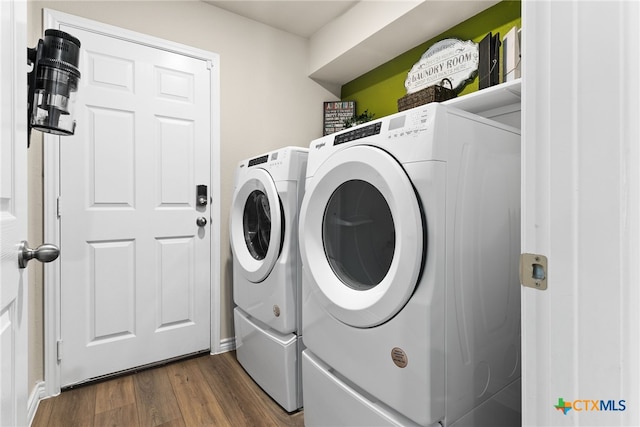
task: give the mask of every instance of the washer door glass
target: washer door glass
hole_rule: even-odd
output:
[[[368,290],[380,284],[388,272],[392,262],[395,248],[395,229],[391,211],[383,195],[372,184],[362,180],[349,180],[340,185],[331,196],[325,210],[323,225],[323,238],[325,253],[335,275],[345,284],[354,290]]]
[[[243,221],[244,236],[246,244],[250,254],[257,260],[263,260],[268,252],[271,233],[271,221],[270,206],[268,198],[265,193],[259,190],[254,190],[249,194],[244,208]]]
[[[284,234],[284,216],[276,185],[268,172],[263,169],[255,168],[247,171],[242,174],[233,196],[230,218],[230,240],[236,266],[247,280],[256,283],[263,281],[268,275],[276,263],[281,251]]]
[[[305,285],[309,295],[313,296],[326,312],[345,324],[357,327],[370,327],[382,324],[397,314],[408,301],[416,287],[425,257],[425,231],[423,217],[415,190],[407,174],[400,163],[385,151],[371,146],[358,145],[334,151],[307,180],[306,190],[300,212],[299,235],[301,257],[305,272]]]

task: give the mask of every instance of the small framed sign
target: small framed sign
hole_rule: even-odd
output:
[[[477,75],[479,58],[478,45],[472,41],[464,41],[456,39],[446,39],[432,45],[413,66],[408,74],[405,84],[408,94],[414,93],[427,87],[440,84],[445,79],[451,83],[451,89],[458,93]]]
[[[323,135],[327,135],[344,129],[344,120],[355,117],[355,101],[333,101],[331,102],[324,102],[324,108]]]

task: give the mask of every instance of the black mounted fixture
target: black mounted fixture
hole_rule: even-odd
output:
[[[31,128],[58,135],[73,135],[75,130],[74,108],[75,104],[75,98],[81,74],[78,68],[80,48],[80,41],[68,33],[53,29],[47,29],[44,33],[44,40],[40,39],[36,48],[27,48],[27,54],[28,64],[33,64],[33,69],[28,74],[28,146],[30,141]]]

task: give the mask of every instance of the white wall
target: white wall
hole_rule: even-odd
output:
[[[560,1],[532,0],[523,2],[523,128],[523,166],[522,251],[548,256],[548,289],[544,291],[523,287],[522,323],[523,385],[523,424],[527,426],[639,426],[640,422],[640,225],[640,87],[638,80],[640,41],[640,3],[633,1]],[[583,400],[614,400],[617,411],[594,411],[591,403]],[[577,404],[565,414],[554,408],[560,398]]]
[[[228,212],[230,207],[235,166],[240,160],[287,145],[308,146],[309,142],[322,134],[322,102],[337,98],[308,77],[308,41],[304,39],[235,15],[200,1],[34,1],[28,0],[28,44],[33,47],[42,33],[42,9],[47,8],[56,10],[217,53],[221,62],[221,117],[222,253],[220,278],[222,299],[221,314],[223,318],[220,336],[225,338],[233,336],[231,279],[231,255],[228,236]],[[30,385],[43,378],[42,353],[42,274],[31,274],[35,282],[31,284],[34,296],[30,302]],[[30,221],[30,242],[33,246],[42,241],[42,153],[41,138],[38,132],[34,132],[34,144],[30,151],[30,211],[35,213]]]

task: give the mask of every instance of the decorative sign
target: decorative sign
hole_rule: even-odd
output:
[[[355,113],[355,101],[337,101],[335,102],[324,102],[324,130],[323,135],[327,135],[341,130],[345,128],[344,121],[354,117]]]
[[[456,39],[446,39],[436,43],[427,50],[409,72],[405,84],[408,93],[414,93],[429,86],[440,85],[443,79],[448,79],[456,93],[462,90],[477,74],[479,59],[478,45],[472,41],[463,41]]]

